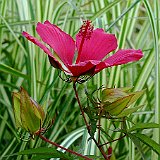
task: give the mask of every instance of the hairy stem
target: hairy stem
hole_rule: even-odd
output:
[[[88,132],[92,139],[95,143],[96,145],[99,149],[101,153],[106,160],[109,160],[108,156],[106,154],[103,149],[103,146],[99,145],[95,138],[92,136],[91,135],[90,131],[90,127],[86,119],[83,108],[80,102],[80,101],[76,87],[76,81],[75,83],[74,81],[73,86],[77,100],[80,108],[81,112],[83,118],[88,131]]]
[[[42,135],[41,134],[37,134],[41,139],[48,143],[52,144],[52,145],[62,149],[65,150],[65,151],[80,157],[85,159],[86,160],[92,160],[92,159],[82,155],[78,153],[64,147],[59,145],[59,144],[56,143],[51,141]]]

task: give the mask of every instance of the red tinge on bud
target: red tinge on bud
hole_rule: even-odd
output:
[[[108,159],[110,160],[110,159],[112,155],[112,148],[111,145],[108,149]]]

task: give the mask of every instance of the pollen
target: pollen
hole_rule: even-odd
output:
[[[79,34],[79,36],[85,39],[90,39],[91,35],[93,31],[93,27],[94,28],[91,21],[89,20],[85,20],[84,19],[83,24],[80,29]]]

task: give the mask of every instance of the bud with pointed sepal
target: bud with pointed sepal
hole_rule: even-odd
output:
[[[40,127],[41,128],[45,118],[45,113],[42,107],[28,95],[27,91],[26,91],[21,87],[20,91],[16,93],[14,92],[12,97],[13,99],[13,108],[15,119],[16,127],[18,128],[22,128],[29,132],[30,134],[34,134],[39,131]]]
[[[120,118],[124,117],[132,113],[137,111],[140,107],[139,106],[134,108],[128,108],[129,106],[135,102],[144,94],[145,90],[133,92],[129,92],[129,91],[131,88],[126,87],[124,88],[105,88],[102,92],[101,97],[102,101],[101,102],[105,112],[107,112],[112,116],[118,116],[116,117]]]

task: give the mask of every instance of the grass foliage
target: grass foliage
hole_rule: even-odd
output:
[[[133,86],[134,91],[140,90],[146,87],[146,94],[138,101],[138,105],[144,104],[144,107],[128,118],[135,123],[151,123],[153,122],[160,123],[160,66],[159,61],[160,23],[160,0],[67,0],[0,0],[0,155],[0,159],[8,160],[13,159],[17,160],[29,158],[27,156],[17,155],[13,157],[8,157],[8,155],[31,148],[47,146],[48,145],[37,138],[26,142],[18,139],[19,135],[25,139],[29,136],[20,131],[15,129],[15,125],[12,107],[12,92],[19,90],[20,86],[24,87],[32,97],[44,107],[46,113],[48,114],[46,124],[54,117],[55,120],[53,125],[45,135],[51,140],[77,151],[83,154],[91,155],[99,152],[93,143],[87,141],[88,132],[84,129],[84,125],[76,99],[73,91],[72,84],[66,83],[58,77],[58,71],[51,67],[49,63],[48,58],[40,49],[26,40],[22,35],[22,31],[26,31],[38,38],[35,28],[37,21],[42,22],[48,20],[57,25],[62,29],[74,37],[81,25],[81,19],[91,19],[95,27],[104,28],[107,32],[115,34],[118,39],[119,48],[129,48],[142,49],[144,56],[140,61],[116,67],[106,69],[96,75],[89,81],[79,86],[78,90],[83,106],[86,102],[86,97],[84,93],[84,88],[98,88],[103,85],[109,87],[115,87]],[[117,160],[141,160],[141,155],[130,139],[126,138],[118,142],[111,143]],[[144,130],[142,131],[158,143],[160,143],[160,128]],[[145,159],[154,159],[158,156],[153,152],[153,154],[147,145],[141,144]],[[102,126],[107,127],[111,124],[104,120]],[[120,133],[113,133],[112,138],[117,138]],[[108,138],[103,137],[104,141]]]

